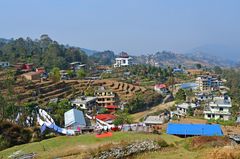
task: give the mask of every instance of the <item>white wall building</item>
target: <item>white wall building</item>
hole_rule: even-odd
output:
[[[190,107],[194,110],[200,106],[198,105],[197,105],[194,103],[184,103],[176,105],[178,114],[185,115],[187,115],[187,112]]]
[[[0,67],[5,68],[10,66],[10,63],[8,62],[1,62],[0,60]]]
[[[71,101],[72,106],[76,106],[77,108],[91,110],[96,106],[96,103],[97,97],[92,97],[86,96],[88,97],[82,96],[77,98],[76,98],[72,100]]]
[[[115,58],[115,62],[114,67],[122,67],[132,65],[132,57],[129,57],[129,55],[127,53],[123,52],[121,53],[120,53],[119,57]]]
[[[231,116],[231,114],[230,110],[232,106],[231,99],[230,97],[226,96],[224,97],[214,97],[212,102],[209,103],[206,107],[204,111],[204,118],[207,119],[216,119],[214,120],[220,119],[225,120],[229,120]]]

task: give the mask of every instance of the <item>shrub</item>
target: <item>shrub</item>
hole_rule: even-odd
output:
[[[158,140],[157,142],[160,147],[168,147],[169,146],[167,142],[166,141],[161,139],[162,140]]]
[[[0,123],[0,150],[2,150],[9,147],[16,145],[27,143],[31,140],[32,136],[32,132],[28,129],[23,128],[15,124],[5,121]]]

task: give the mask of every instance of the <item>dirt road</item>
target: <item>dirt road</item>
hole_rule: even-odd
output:
[[[141,118],[142,118],[152,113],[162,110],[167,109],[174,105],[175,102],[174,101],[170,102],[164,104],[160,104],[157,106],[151,108],[151,109],[141,112],[130,115],[133,117],[133,121],[135,122],[139,122]]]

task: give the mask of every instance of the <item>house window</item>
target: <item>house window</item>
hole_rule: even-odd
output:
[[[208,114],[208,118],[211,118],[211,114]]]
[[[223,119],[223,115],[220,115],[220,119]]]
[[[221,107],[220,106],[219,111],[223,111],[223,108]]]
[[[123,64],[127,63],[126,62],[126,60],[123,60]]]

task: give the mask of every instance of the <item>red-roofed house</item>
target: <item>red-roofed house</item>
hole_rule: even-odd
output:
[[[35,71],[39,73],[45,73],[45,69],[41,67],[40,68],[36,68],[36,70]]]
[[[166,85],[164,84],[158,84],[154,86],[154,90],[160,93],[167,93],[168,91],[168,89]]]
[[[116,120],[116,116],[111,114],[98,114],[96,117],[96,119],[106,122],[110,124],[114,121],[115,118]]]
[[[108,111],[112,113],[116,111],[118,108],[118,106],[110,105],[104,107],[108,110]]]
[[[29,63],[27,64],[23,64],[21,68],[22,71],[27,72],[32,70],[34,65],[35,64]]]

